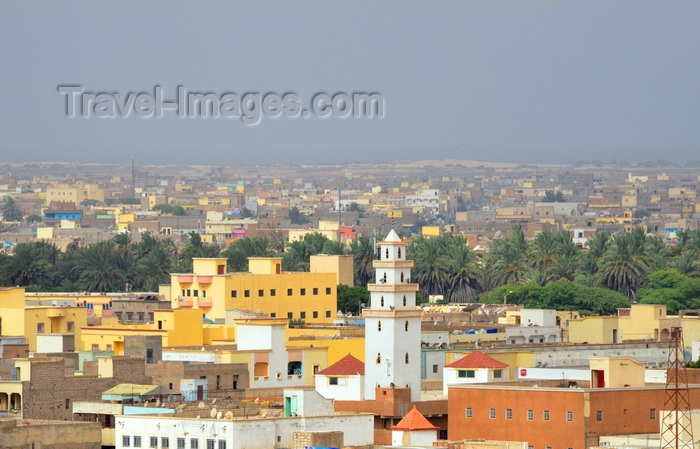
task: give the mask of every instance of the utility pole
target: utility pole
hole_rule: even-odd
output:
[[[668,362],[664,411],[665,415],[660,416],[661,422],[660,449],[694,449],[689,392],[682,334],[682,327],[671,327],[671,337],[668,352]]]

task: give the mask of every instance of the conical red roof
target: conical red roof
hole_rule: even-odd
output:
[[[432,425],[417,409],[415,405],[413,407],[402,419],[396,426],[391,427],[391,430],[413,431],[416,430],[436,430],[439,428]]]
[[[324,375],[365,375],[365,367],[364,363],[349,354],[330,366],[322,370],[317,372],[317,374]]]
[[[475,351],[470,354],[452,363],[444,366],[447,368],[493,368],[498,369],[503,368],[507,368],[508,364],[499,361],[479,351]]]

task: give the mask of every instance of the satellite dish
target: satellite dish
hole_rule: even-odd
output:
[[[214,406],[214,408],[212,408],[210,412],[210,416],[211,418],[215,418],[217,414],[217,410]]]
[[[495,238],[497,238],[501,236],[501,231],[499,230],[495,232],[494,237]]]
[[[228,412],[227,410],[224,416],[224,419],[229,421],[233,419],[233,413],[229,410]]]
[[[337,315],[338,318],[340,318],[344,317],[344,315],[342,311],[340,310],[338,310]]]
[[[220,419],[219,420],[222,418],[223,414],[220,410],[216,415],[216,419]]]

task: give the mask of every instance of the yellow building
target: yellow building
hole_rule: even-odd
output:
[[[87,314],[85,308],[72,306],[26,306],[25,301],[25,288],[0,288],[0,336],[25,336],[30,351],[37,351],[37,334],[74,334],[76,342],[80,341],[82,328],[87,326]]]
[[[666,313],[666,305],[633,304],[630,309],[620,309],[618,316],[610,316],[606,317],[596,316],[585,317],[578,320],[569,320],[569,342],[576,343],[606,344],[633,341],[659,341],[668,340],[670,336],[670,331],[676,321],[680,326],[680,321],[676,318],[667,318]]]
[[[73,203],[77,205],[88,199],[104,202],[104,192],[98,185],[85,183],[79,180],[74,187],[62,184],[54,187],[47,188],[45,200],[48,206],[52,201]]]
[[[300,320],[313,324],[331,323],[337,311],[337,274],[325,272],[281,272],[281,258],[249,258],[249,273],[227,273],[227,260],[223,258],[193,258],[193,273],[171,274],[171,286],[161,286],[161,293],[172,302],[173,309],[182,308],[202,309],[202,314],[213,321],[224,322],[227,310],[236,309],[266,314],[273,318],[282,318]]]
[[[121,325],[114,323],[103,326],[93,326],[82,329],[80,347],[86,351],[114,351],[115,355],[124,355],[124,337],[131,335],[156,335],[161,336],[163,346],[198,346],[211,343],[205,341],[204,326],[209,326],[202,321],[201,312],[193,309],[184,310],[155,310],[154,315],[154,323],[145,325]],[[226,335],[222,331],[221,336]]]

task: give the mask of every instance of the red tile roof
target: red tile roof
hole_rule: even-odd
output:
[[[499,361],[494,359],[479,351],[475,351],[470,354],[452,363],[444,366],[447,368],[507,368],[508,364]]]
[[[391,427],[391,430],[413,431],[416,430],[435,430],[439,428],[432,425],[417,409],[415,404],[412,409],[408,412],[396,426]]]
[[[332,365],[316,373],[318,374],[323,375],[365,375],[365,365],[361,361],[349,354]]]

